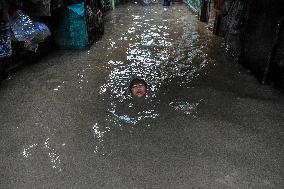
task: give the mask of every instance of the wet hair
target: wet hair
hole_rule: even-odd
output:
[[[130,92],[132,92],[132,90],[133,86],[137,84],[141,84],[145,85],[146,89],[147,87],[147,82],[146,84],[145,80],[138,78],[133,79],[130,83],[129,88]]]

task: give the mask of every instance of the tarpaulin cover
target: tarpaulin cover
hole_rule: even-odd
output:
[[[76,4],[73,4],[66,7],[71,10],[77,14],[81,16],[84,16],[84,3],[80,3]]]
[[[84,8],[84,3],[81,3],[73,5],[70,6],[62,12],[59,18],[59,25],[56,37],[56,41],[60,47],[60,48],[65,49],[83,49],[87,48],[89,44],[88,40],[87,25]]]

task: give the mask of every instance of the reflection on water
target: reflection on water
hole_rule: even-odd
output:
[[[178,88],[186,88],[190,85],[191,80],[198,76],[199,72],[209,64],[214,64],[214,60],[211,60],[208,56],[208,52],[210,40],[204,32],[204,28],[196,21],[196,17],[189,12],[185,6],[174,6],[168,9],[162,9],[158,6],[143,7],[131,6],[126,10],[122,8],[118,12],[112,13],[107,17],[116,29],[108,39],[107,54],[103,67],[109,71],[105,81],[100,87],[99,95],[107,101],[107,109],[108,115],[104,121],[123,129],[126,123],[129,129],[138,124],[146,126],[151,125],[151,121],[159,116],[163,112],[173,110],[193,117],[197,116],[196,109],[201,100],[197,102],[187,102],[187,95],[183,101],[176,101],[174,96],[175,92],[167,89],[168,84],[174,82],[176,86],[171,90],[181,90]],[[131,80],[137,77],[144,79],[147,83],[149,87],[142,107],[137,108],[128,90],[128,86]],[[111,131],[112,127],[105,128],[105,122],[96,127],[97,130],[101,129],[102,137],[106,133]],[[160,101],[165,97],[162,96],[168,96],[169,102]],[[168,109],[166,110],[163,104],[168,104]],[[161,88],[166,89],[162,92]]]
[[[60,164],[61,160],[60,161],[60,156],[56,151],[51,145],[50,142],[50,138],[47,138],[42,145],[42,146],[45,150],[45,152],[48,156],[51,163],[52,168],[59,170],[57,171],[62,171]],[[39,147],[41,147],[40,144],[35,143],[27,147],[24,147],[22,154],[26,159],[32,158],[32,156],[36,155],[37,152]],[[63,146],[65,145],[64,143]]]
[[[50,162],[52,163],[52,167],[55,169],[59,169],[57,170],[61,171],[60,164],[61,160],[60,162],[60,155],[56,152],[55,148],[54,150],[50,144],[50,138],[47,138],[44,143],[46,150],[47,148],[49,159],[50,157]]]
[[[104,130],[101,130],[101,129],[98,124],[99,123],[96,123],[94,124],[92,130],[93,128],[94,139],[96,140],[95,143],[96,141],[94,152],[96,153],[100,152],[98,151],[103,149],[100,149],[104,147],[100,145],[102,144],[101,143],[104,141],[103,138],[106,133],[110,131],[110,127],[104,127]]]
[[[114,111],[109,111],[111,112],[113,117],[109,120],[111,121],[112,119],[113,123],[117,124],[117,122],[127,123],[130,124],[134,125],[140,121],[144,119],[150,118],[154,119],[155,118],[159,115],[155,110],[143,110],[145,111],[137,112],[138,113],[134,116],[136,117],[130,117],[130,115],[119,115]]]
[[[190,13],[186,6],[178,5],[163,9],[160,5],[143,7],[131,4],[126,7],[121,7],[106,14],[106,29],[105,36],[89,50],[85,52],[66,52],[65,57],[68,61],[58,64],[60,57],[56,60],[56,69],[51,66],[47,68],[44,74],[32,77],[42,81],[46,84],[39,85],[37,91],[43,91],[33,96],[33,100],[41,106],[37,109],[32,109],[34,117],[43,127],[36,130],[43,135],[25,144],[21,155],[27,159],[33,157],[38,151],[42,151],[43,156],[49,161],[53,169],[62,170],[62,157],[61,150],[69,147],[68,141],[70,133],[88,129],[92,131],[93,152],[104,155],[109,154],[115,149],[106,146],[111,141],[105,140],[120,130],[127,131],[144,128],[149,128],[157,118],[171,111],[196,118],[198,105],[202,103],[201,99],[189,100],[187,94],[175,98],[178,92],[183,88],[187,88],[192,80],[208,65],[215,63],[210,58],[208,53],[211,37],[201,25],[196,21],[196,17]],[[144,79],[149,86],[146,98],[139,101],[132,99],[128,88],[130,81],[137,77]],[[59,143],[57,133],[67,133]]]
[[[136,12],[130,16],[123,14],[120,15],[122,20],[127,19],[127,29],[115,33],[113,38],[109,39],[111,49],[119,47],[119,56],[117,56],[116,51],[111,52],[107,63],[110,69],[110,73],[107,78],[106,83],[101,86],[100,91],[102,95],[106,93],[110,95],[111,112],[115,119],[122,120],[126,122],[136,124],[141,118],[141,116],[133,117],[126,115],[119,115],[116,113],[116,102],[126,102],[131,98],[127,87],[132,79],[138,77],[144,79],[149,84],[148,94],[146,98],[154,103],[159,100],[157,96],[162,85],[166,85],[177,77],[181,78],[179,85],[188,83],[199,74],[197,72],[211,62],[205,50],[209,39],[202,39],[199,35],[199,26],[194,16],[190,14],[186,7],[179,6],[168,9],[162,9],[159,7],[142,7],[131,6],[127,9],[130,13]],[[146,109],[141,112],[151,112],[155,115],[159,114],[154,110],[148,110]],[[181,11],[181,15],[176,13]],[[143,117],[152,117],[146,115]]]
[[[201,101],[202,103],[202,98],[199,102],[193,103],[181,101],[171,102],[169,104],[174,110],[183,112],[184,113],[188,115],[193,115],[191,116],[196,117],[197,112],[196,112],[197,107],[200,103]]]
[[[38,144],[33,144],[28,147],[24,148],[23,153],[22,153],[25,158],[28,158],[31,154],[32,156],[32,151],[36,146],[37,148]]]

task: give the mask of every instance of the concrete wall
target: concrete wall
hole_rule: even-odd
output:
[[[232,52],[240,58],[240,62],[246,67],[251,70],[260,81],[260,82],[269,84],[270,83],[275,84],[275,86],[284,90],[284,33],[283,29],[284,9],[284,0],[213,0],[213,2],[215,9],[218,20],[214,22],[214,33],[218,35],[225,35],[225,39],[227,46],[230,50],[229,52]]]
[[[284,30],[280,30],[282,19],[283,21],[284,11],[283,0],[248,0],[247,9],[246,7],[244,18],[244,29],[242,34],[241,43],[242,47],[243,65],[249,68],[263,83],[270,82],[278,82],[276,81],[272,81],[273,79],[272,75],[281,73],[272,73],[274,67],[278,66],[274,64],[279,64],[278,67],[280,66],[279,62],[283,61],[283,53],[281,61],[281,52],[278,56],[276,61],[276,51],[283,52],[283,41],[280,34]],[[283,39],[283,33],[282,36]]]
[[[277,88],[281,89],[284,93],[284,19],[282,19],[278,29],[279,29],[277,38],[276,39],[277,42],[274,47],[271,57],[271,63],[270,63],[267,75],[267,81],[269,82],[273,82]]]

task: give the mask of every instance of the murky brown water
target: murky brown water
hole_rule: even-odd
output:
[[[283,154],[283,127],[284,121],[283,96],[268,86],[262,86],[245,70],[231,58],[226,56],[222,39],[211,35],[204,24],[197,22],[196,17],[185,6],[177,4],[166,9],[159,5],[143,7],[131,4],[127,6],[122,6],[106,15],[106,28],[104,37],[88,51],[76,52],[59,51],[47,56],[39,64],[28,66],[4,81],[0,94],[1,176],[0,188],[227,188],[279,188],[283,186],[281,165]],[[129,81],[138,76],[146,80],[149,86],[147,97],[142,100],[132,100],[128,90]]]

